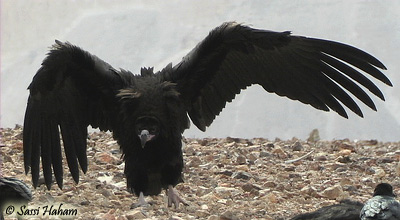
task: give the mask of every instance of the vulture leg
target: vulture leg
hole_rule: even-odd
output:
[[[181,198],[172,185],[169,185],[167,190],[166,190],[168,198],[168,207],[171,207],[173,203],[175,206],[175,208],[177,208],[179,207],[179,203],[181,203],[187,206],[189,205],[187,201],[182,198]]]
[[[144,197],[143,192],[140,192],[139,199],[138,197],[138,202],[133,204],[132,203],[131,209],[134,209],[138,207],[145,207],[150,206],[150,203],[147,202]]]

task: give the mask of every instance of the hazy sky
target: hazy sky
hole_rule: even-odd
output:
[[[1,127],[12,127],[16,124],[22,124],[28,93],[26,89],[54,39],[71,42],[96,55],[117,68],[128,69],[137,74],[142,66],[153,66],[159,70],[170,62],[176,63],[200,41],[207,35],[210,30],[226,21],[235,21],[261,28],[278,31],[290,30],[295,34],[339,41],[356,46],[372,54],[381,60],[389,69],[385,71],[395,86],[390,88],[376,81],[388,101],[384,102],[374,98],[379,112],[362,107],[365,116],[363,120],[348,110],[350,120],[341,119],[335,112],[324,113],[307,106],[266,92],[259,87],[253,87],[243,92],[222,113],[205,133],[200,132],[194,126],[184,134],[191,137],[224,136],[246,137],[289,138],[294,136],[304,139],[312,129],[318,128],[323,139],[345,138],[362,139],[399,140],[400,104],[399,72],[400,30],[400,1],[356,1],[352,0],[332,1],[311,0],[307,1],[282,0],[276,1],[230,1],[140,1],[104,0],[100,1],[2,0],[1,8]]]

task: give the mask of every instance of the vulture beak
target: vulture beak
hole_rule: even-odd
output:
[[[139,134],[140,141],[141,139],[141,144],[142,148],[144,148],[146,143],[151,140],[154,136],[155,135],[150,134],[148,130],[142,130],[140,136]]]

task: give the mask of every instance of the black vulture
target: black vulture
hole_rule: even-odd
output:
[[[376,186],[373,195],[373,197],[366,202],[360,213],[361,220],[400,220],[400,203],[395,199],[396,195],[393,193],[393,189],[391,185],[387,183],[381,183]]]
[[[338,204],[336,204],[328,206],[323,207],[313,212],[301,214],[294,217],[289,220],[360,220],[359,214],[363,206],[363,204],[357,201],[348,200],[346,199],[347,200],[343,200]]]
[[[332,110],[344,117],[348,117],[343,104],[362,118],[362,112],[348,92],[372,109],[376,110],[374,103],[362,86],[384,101],[384,95],[373,82],[365,76],[363,72],[390,86],[392,82],[378,69],[386,69],[382,63],[372,56],[354,47],[333,41],[291,35],[289,31],[279,32],[257,29],[233,22],[227,22],[216,28],[176,65],[169,64],[163,69],[155,73],[152,68],[142,68],[139,76],[123,69],[117,70],[99,58],[67,42],[56,41],[29,86],[30,94],[25,115],[23,136],[25,171],[31,170],[33,185],[38,186],[40,157],[46,186],[51,188],[53,171],[59,187],[63,186],[63,174],[61,150],[59,133],[61,132],[68,166],[75,182],[79,181],[79,171],[78,162],[83,172],[87,172],[86,139],[88,126],[112,132],[122,150],[128,189],[143,199],[143,195],[158,195],[163,188],[167,190],[169,201],[177,205],[181,202],[173,187],[182,181],[183,158],[182,153],[182,134],[189,126],[189,119],[204,132],[226,105],[243,89],[253,84],[260,84],[266,91],[311,105],[317,109],[327,111]]]
[[[20,210],[16,208],[15,209],[16,205],[23,205],[27,203],[32,200],[32,195],[31,191],[27,185],[22,181],[12,177],[0,177],[0,219],[4,219],[3,215],[3,211],[4,211],[7,205],[13,205],[15,210]]]
[[[2,168],[3,164],[2,157],[0,154],[0,220],[4,220],[3,212],[8,205],[12,205],[15,211],[17,206],[21,205],[25,205],[32,200],[32,193],[29,187],[22,181],[13,177],[4,177]]]

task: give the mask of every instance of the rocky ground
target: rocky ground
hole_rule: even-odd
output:
[[[109,133],[91,133],[88,143],[89,168],[87,174],[81,175],[79,184],[73,183],[64,159],[64,187],[61,191],[56,185],[49,192],[43,184],[33,191],[34,198],[27,209],[28,219],[62,219],[66,218],[81,219],[105,219],[109,220],[144,219],[207,219],[211,220],[248,219],[289,219],[297,214],[312,211],[320,207],[336,203],[340,200],[347,198],[364,202],[370,197],[376,184],[382,182],[391,183],[395,189],[395,193],[400,194],[400,143],[384,143],[374,140],[351,141],[347,140],[335,140],[331,141],[319,140],[317,132],[313,132],[308,140],[299,140],[295,138],[291,140],[241,139],[236,138],[214,139],[185,139],[184,158],[185,164],[184,175],[185,183],[179,184],[177,188],[181,194],[191,205],[176,208],[167,208],[165,194],[145,198],[153,205],[146,207],[131,209],[131,205],[138,199],[126,191],[126,184],[123,174],[124,163],[120,158],[119,148]],[[14,129],[0,129],[1,145],[0,150],[3,161],[3,175],[19,178],[31,186],[30,174],[24,175],[22,147],[22,128],[18,126]],[[68,215],[51,215],[47,211],[43,217],[44,207],[52,207],[54,212],[60,208],[64,211],[72,210]],[[12,219],[17,216],[13,214],[5,218]],[[77,210],[77,216],[73,215],[73,210]],[[40,211],[38,215],[34,214],[36,210]]]

